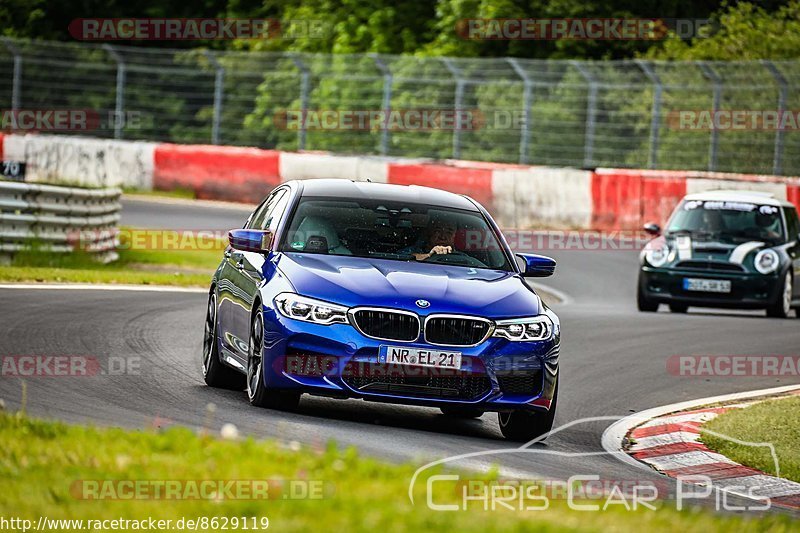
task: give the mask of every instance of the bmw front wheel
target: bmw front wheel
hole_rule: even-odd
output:
[[[264,339],[264,330],[263,311],[259,308],[252,317],[248,353],[247,378],[247,392],[249,401],[253,406],[289,410],[297,408],[301,395],[297,392],[269,390],[265,384],[264,375],[264,359],[263,355]]]
[[[501,432],[508,440],[520,442],[527,442],[541,437],[540,442],[546,439],[553,426],[556,408],[558,393],[558,382],[556,386],[550,408],[547,412],[533,412],[521,410],[506,412],[498,412],[498,419]]]

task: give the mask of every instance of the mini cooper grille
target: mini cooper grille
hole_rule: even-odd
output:
[[[511,395],[527,395],[534,396],[540,393],[542,385],[542,381],[541,370],[529,373],[511,372],[505,374],[501,373],[497,374],[499,385],[502,392]]]
[[[418,338],[420,326],[418,317],[413,315],[388,311],[363,309],[354,311],[353,317],[359,330],[367,336],[381,339],[401,341],[413,341]]]
[[[425,328],[425,337],[427,342],[441,345],[468,346],[480,343],[487,335],[491,326],[489,322],[477,319],[453,317],[431,317],[426,321]]]
[[[468,400],[474,400],[488,393],[491,388],[491,382],[486,374],[477,374],[462,372],[444,373],[440,370],[415,367],[413,372],[407,375],[397,372],[391,372],[387,373],[385,367],[373,372],[368,369],[361,375],[355,375],[343,376],[343,380],[354,389],[366,392],[394,395],[407,395],[419,397]]]
[[[696,270],[728,271],[735,272],[743,272],[744,268],[740,265],[718,261],[686,260],[684,260],[676,264],[676,267],[685,269]]]

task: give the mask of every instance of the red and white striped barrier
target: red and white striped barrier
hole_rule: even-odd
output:
[[[226,146],[161,144],[70,136],[9,134],[0,137],[0,152],[5,158],[27,163],[27,180],[165,190],[184,188],[194,190],[199,198],[256,203],[280,183],[293,179],[334,178],[434,187],[471,196],[490,210],[503,227],[529,228],[542,227],[611,230],[619,229],[636,230],[647,222],[663,223],[684,194],[711,189],[745,189],[767,191],[800,206],[800,178],[700,172],[617,169],[586,170],[467,161],[436,161],[368,156],[353,156],[314,152],[287,152]]]
[[[627,451],[632,457],[671,477],[703,476],[710,479],[716,489],[762,498],[768,498],[772,504],[793,508],[800,508],[800,483],[768,475],[758,470],[741,465],[710,449],[699,440],[702,425],[730,409],[746,407],[740,404],[717,408],[703,408],[657,417],[633,429],[627,437],[634,443]]]

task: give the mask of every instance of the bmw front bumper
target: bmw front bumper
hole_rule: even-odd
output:
[[[264,306],[265,329],[264,376],[266,386],[275,389],[294,390],[317,395],[436,407],[453,406],[476,407],[486,411],[502,411],[522,409],[545,411],[550,409],[556,384],[560,343],[558,328],[548,341],[517,342],[491,337],[475,347],[441,347],[419,342],[384,341],[367,337],[349,324],[320,325],[287,318],[271,309]],[[382,345],[457,351],[462,354],[461,368],[457,370],[380,363],[379,352]]]

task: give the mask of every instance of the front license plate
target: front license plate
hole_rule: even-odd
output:
[[[434,349],[423,349],[406,347],[386,346],[381,346],[379,357],[380,363],[409,365],[440,368],[460,369],[462,354],[458,352],[442,351]]]
[[[725,280],[702,279],[690,278],[684,278],[683,285],[684,290],[689,291],[705,292],[724,293],[731,293],[731,280]]]

